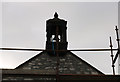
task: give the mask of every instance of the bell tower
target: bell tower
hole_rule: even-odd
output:
[[[46,44],[46,49],[48,50],[56,50],[58,46],[58,50],[67,50],[67,43],[68,45],[67,39],[66,29],[67,30],[66,24],[67,26],[67,21],[63,20],[64,19],[60,19],[59,20],[58,15],[55,11],[54,18],[52,19],[50,19],[46,21],[46,30],[47,34],[46,35],[47,39]],[[51,51],[48,52],[51,54],[52,54]]]

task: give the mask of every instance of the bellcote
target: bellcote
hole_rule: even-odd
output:
[[[52,19],[50,19],[46,21],[46,35],[47,39],[46,44],[46,49],[52,49],[53,50],[54,49],[55,51],[56,47],[56,35],[58,37],[58,49],[61,50],[67,50],[67,43],[68,45],[67,39],[67,35],[66,31],[67,29],[66,24],[67,26],[67,21],[63,20],[64,19],[60,19],[59,20],[58,15],[55,11],[54,18]],[[57,33],[56,29],[58,28],[58,35],[55,34]]]

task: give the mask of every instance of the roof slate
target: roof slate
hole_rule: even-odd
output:
[[[102,72],[98,70],[94,67],[83,60],[71,52],[67,52],[65,55],[59,56],[59,62],[60,60],[59,69],[59,73],[62,74],[83,74],[90,75],[88,74],[92,75],[96,75],[103,74]],[[35,69],[40,70],[54,70],[54,71],[56,70],[57,58],[53,53],[53,55],[49,55],[45,50],[44,52],[42,52],[38,54],[32,58],[20,65],[15,69],[30,69],[28,70],[32,69],[31,70]]]

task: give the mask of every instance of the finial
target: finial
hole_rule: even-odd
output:
[[[58,16],[57,12],[55,12],[54,17],[54,18],[58,18]]]

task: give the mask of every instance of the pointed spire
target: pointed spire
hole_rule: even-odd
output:
[[[58,18],[58,16],[57,12],[55,12],[54,17],[54,18]]]

